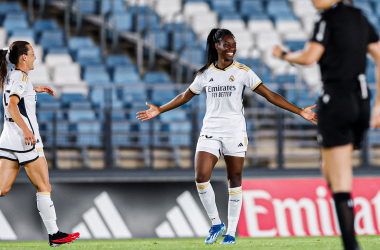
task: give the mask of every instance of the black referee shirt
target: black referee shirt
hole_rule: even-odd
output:
[[[339,2],[326,11],[322,12],[320,20],[316,22],[313,35],[310,41],[318,42],[324,46],[325,51],[319,62],[322,76],[322,82],[327,83],[332,82],[336,83],[351,82],[357,82],[357,78],[359,74],[364,74],[366,67],[366,57],[368,44],[379,41],[379,37],[373,27],[359,9],[351,7]]]

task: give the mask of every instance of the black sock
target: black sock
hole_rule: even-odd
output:
[[[338,218],[341,231],[342,235],[342,239],[345,250],[354,250],[359,249],[358,244],[355,237],[354,228],[354,219],[353,202],[350,193],[346,192],[338,193],[333,194],[334,199]]]

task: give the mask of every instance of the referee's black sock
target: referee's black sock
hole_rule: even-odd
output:
[[[353,202],[350,193],[346,192],[338,193],[333,194],[334,199],[338,218],[341,231],[342,235],[342,239],[345,250],[354,250],[359,249],[356,239],[354,231],[354,219]]]

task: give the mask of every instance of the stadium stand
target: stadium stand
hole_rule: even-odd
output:
[[[151,141],[158,148],[171,148],[168,152],[179,146],[186,150],[179,153],[168,153],[175,161],[157,166],[157,168],[175,166],[192,146],[192,131],[198,131],[205,108],[205,95],[201,96],[186,107],[164,114],[153,123],[137,123],[135,112],[144,109],[146,101],[159,105],[169,101],[186,88],[174,84],[168,73],[146,70],[142,75],[133,59],[126,55],[103,53],[98,41],[89,36],[68,36],[55,19],[36,20],[29,25],[28,15],[18,2],[0,3],[0,47],[17,40],[27,40],[33,45],[37,58],[35,70],[30,72],[30,77],[35,85],[47,85],[53,87],[57,93],[57,99],[43,94],[38,96],[38,117],[47,147],[54,145],[59,148],[79,148],[85,153],[88,148],[102,148],[106,142],[102,132],[107,130],[107,119],[112,135],[112,146],[116,148],[114,156],[118,167],[132,168],[148,164],[142,159]],[[105,15],[111,27],[109,38],[121,32],[138,33],[149,43],[154,37],[154,45],[163,51],[172,52],[189,62],[200,65],[205,62],[205,44],[210,29],[217,27],[228,28],[235,34],[238,49],[236,60],[249,66],[273,90],[278,90],[297,105],[310,105],[316,100],[314,92],[320,85],[318,66],[296,68],[271,56],[271,49],[276,44],[282,44],[286,49],[301,50],[311,34],[316,11],[309,0],[177,0],[140,1],[134,0],[105,0],[101,1],[77,0],[73,5],[79,7],[77,14],[99,17]],[[276,110],[258,97],[250,97],[246,111],[251,142],[247,164],[253,165],[264,160],[266,166],[275,167]],[[285,143],[298,152],[303,152],[302,143],[309,145],[312,153],[305,153],[304,158],[310,155],[317,159],[309,165],[314,167],[320,165],[315,143],[311,142],[316,131],[311,129],[306,135],[292,130],[300,120],[293,116],[287,116]],[[379,31],[380,4],[375,1],[354,1],[374,23]],[[375,81],[373,63],[369,59],[367,69],[367,79],[371,84]],[[294,154],[288,154],[286,164],[291,167],[303,164],[294,162]],[[198,109],[198,127],[194,129],[192,110]],[[135,158],[131,157],[126,149],[141,148]],[[58,133],[55,141],[51,136],[54,122]],[[71,165],[57,164],[59,168],[71,168]],[[112,109],[110,117],[104,112],[108,108]],[[152,130],[160,133],[150,138]],[[309,129],[310,125],[302,123],[303,128]],[[304,137],[310,138],[300,142],[296,140]],[[105,163],[96,166],[105,167]]]

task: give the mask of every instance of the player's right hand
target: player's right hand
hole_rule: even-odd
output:
[[[137,112],[138,116],[136,118],[143,121],[154,118],[155,117],[160,114],[159,108],[156,106],[152,104],[146,103],[147,106],[151,108],[148,110]]]
[[[26,145],[34,145],[36,144],[36,140],[34,135],[29,129],[25,129],[23,132],[23,135],[25,142]]]

